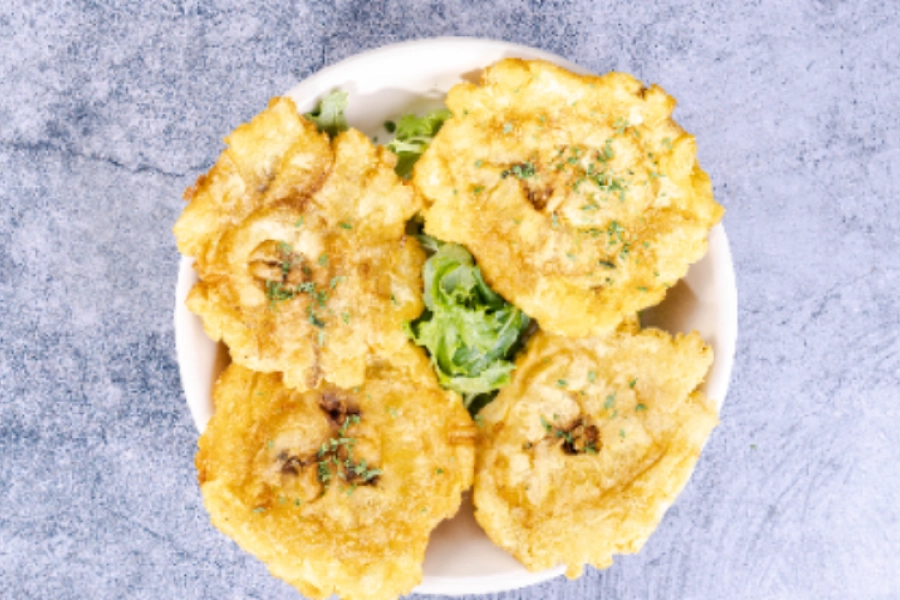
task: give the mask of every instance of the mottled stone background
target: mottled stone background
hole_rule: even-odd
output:
[[[642,553],[572,583],[562,579],[493,598],[803,598],[900,598],[900,238],[900,6],[895,2],[782,1],[574,2],[305,2],[5,0],[0,8],[0,576],[0,598],[297,598],[295,593],[211,527],[201,504],[192,461],[197,437],[182,395],[175,359],[172,318],[177,256],[170,228],[182,208],[181,192],[219,154],[223,135],[309,74],[352,54],[399,40],[445,35],[503,38],[553,51],[597,71],[624,70],[663,86],[681,101],[676,116],[699,139],[700,159],[712,176],[734,252],[740,299],[740,339],[731,391],[717,428],[690,484]]]

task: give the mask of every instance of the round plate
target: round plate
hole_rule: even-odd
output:
[[[337,89],[348,92],[347,122],[382,144],[392,138],[383,128],[383,122],[413,111],[419,114],[443,105],[443,98],[452,86],[463,81],[477,81],[483,68],[503,58],[545,59],[579,74],[587,70],[558,56],[524,46],[502,42],[465,38],[441,38],[397,44],[359,54],[319,72],[287,92],[303,113],[313,109],[321,97]],[[727,393],[737,334],[737,297],[730,248],[722,225],[715,226],[710,233],[708,254],[691,268],[686,278],[670,290],[664,303],[642,314],[642,324],[659,327],[673,333],[697,330],[713,348],[716,357],[705,384],[705,393],[720,404]],[[426,554],[423,580],[415,592],[448,595],[477,594],[513,589],[535,584],[564,573],[561,567],[533,574],[488,539],[474,519],[472,505],[466,500],[456,517],[443,523],[434,531]],[[185,297],[197,280],[190,257],[181,259],[176,293],[175,328],[178,360],[183,387],[195,423],[201,433],[213,412],[211,393],[214,382],[229,360],[226,348],[206,338],[200,319],[185,309]]]

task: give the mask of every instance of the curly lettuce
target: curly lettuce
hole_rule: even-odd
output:
[[[390,133],[395,133],[395,138],[386,146],[399,157],[394,171],[404,179],[410,179],[413,167],[424,152],[445,121],[453,115],[448,109],[438,109],[430,112],[421,118],[413,114],[407,114],[401,117],[396,124],[390,121],[384,124]]]
[[[348,96],[347,92],[339,91],[334,91],[322,99],[315,110],[303,115],[314,123],[320,132],[325,132],[329,137],[333,138],[342,132],[348,130],[349,126],[344,113],[348,105]]]
[[[427,236],[419,236],[425,248],[436,252],[426,261],[423,271],[425,288],[424,295],[425,310],[419,318],[406,325],[406,331],[415,343],[427,349],[442,386],[460,393],[467,408],[474,413],[493,398],[493,393],[510,382],[514,364],[510,360],[530,322],[529,318],[519,309],[508,303],[487,285],[471,254],[463,246],[443,242]]]

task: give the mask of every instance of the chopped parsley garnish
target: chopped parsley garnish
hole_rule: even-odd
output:
[[[613,408],[615,404],[616,393],[611,393],[613,394],[608,395],[604,403],[604,408],[608,410]]]
[[[346,222],[342,222],[338,225],[343,229],[347,230],[351,230],[352,228],[352,224]]]
[[[373,482],[383,471],[378,468],[371,468],[363,457],[358,461],[354,460],[353,452],[357,442],[355,438],[348,436],[348,428],[360,422],[360,415],[347,415],[345,419],[335,436],[322,444],[317,453],[317,475],[320,482],[326,487],[335,477],[352,484],[351,491],[361,482],[365,484]]]
[[[543,415],[540,416],[540,421],[542,426],[548,433],[552,433],[553,432],[553,428]]]
[[[320,328],[324,328],[326,324],[320,320],[310,306],[308,317],[308,322],[314,326]]]
[[[628,121],[622,118],[618,118],[613,125],[618,135],[622,135],[627,128],[631,126]]]
[[[646,410],[648,408],[642,403],[638,403],[635,408],[636,413],[637,412]]]
[[[273,308],[277,303],[288,300],[293,299],[298,293],[297,289],[286,285],[281,282],[269,280],[266,280],[266,295],[269,301],[270,308]]]
[[[526,162],[522,163],[516,164],[501,173],[501,177],[505,178],[512,175],[520,179],[526,179],[535,176],[536,173],[534,164],[530,162]]]

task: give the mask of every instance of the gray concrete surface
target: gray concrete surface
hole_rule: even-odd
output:
[[[181,192],[219,154],[222,136],[302,78],[353,53],[401,40],[446,34],[501,38],[555,51],[596,71],[624,70],[663,86],[681,101],[676,116],[699,139],[700,159],[712,176],[732,243],[739,285],[741,334],[733,382],[721,420],[687,489],[642,553],[572,583],[562,580],[492,598],[700,599],[705,598],[900,598],[900,201],[900,5],[894,2],[782,1],[568,2],[254,2],[7,0],[0,11],[0,598],[294,598],[298,595],[211,527],[200,502],[192,460],[197,437],[182,396],[176,365],[171,313],[178,256],[169,230],[181,209]]]

